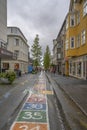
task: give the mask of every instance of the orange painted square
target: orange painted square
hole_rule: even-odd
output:
[[[48,125],[46,124],[32,123],[15,123],[14,126],[9,130],[32,130],[33,129],[38,127],[38,130],[49,130],[48,127]],[[37,129],[35,129],[35,130],[36,130]]]

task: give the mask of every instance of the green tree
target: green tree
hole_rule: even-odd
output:
[[[34,40],[34,42],[31,48],[31,50],[33,58],[34,63],[32,64],[36,67],[39,66],[41,62],[42,50],[42,49],[39,43],[39,36],[37,34]]]
[[[46,47],[46,52],[45,50],[44,56],[43,63],[45,70],[48,70],[50,66],[50,50],[48,44]]]

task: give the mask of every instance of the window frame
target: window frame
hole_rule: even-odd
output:
[[[79,33],[77,36],[77,42],[76,46],[77,44],[77,48],[79,48],[81,44],[81,37]]]
[[[71,37],[70,38],[70,48],[73,49],[75,48],[75,37],[73,36]],[[72,41],[73,43],[74,46],[72,46]],[[72,39],[73,37],[73,41]]]
[[[83,15],[84,17],[87,13],[87,0],[84,0],[83,7]]]
[[[74,27],[75,25],[75,14],[71,14],[70,17],[70,27]]]
[[[86,30],[82,30],[81,35],[81,45],[84,45],[86,42]]]

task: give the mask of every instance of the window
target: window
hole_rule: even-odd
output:
[[[75,26],[75,15],[71,15],[70,18],[70,25],[71,27]]]
[[[86,33],[84,29],[81,34],[81,43],[82,45],[85,44],[86,37]]]
[[[76,38],[72,37],[70,39],[70,48],[74,48],[75,46],[75,39]]]
[[[19,46],[19,39],[15,39],[15,43],[14,41],[15,46]]]
[[[80,12],[78,12],[77,15],[77,24],[81,23],[80,22]]]
[[[14,52],[17,56],[18,57],[19,56],[19,52],[20,51],[16,50]]]
[[[61,59],[61,55],[62,54],[58,53],[58,59]]]
[[[80,47],[80,33],[77,37],[77,48]]]
[[[83,15],[84,17],[87,13],[87,0],[84,0],[83,9]]]
[[[11,33],[13,33],[13,28],[11,28]]]
[[[66,28],[67,30],[69,26],[69,22],[67,17],[66,22]]]
[[[68,50],[68,40],[66,40],[66,50]]]

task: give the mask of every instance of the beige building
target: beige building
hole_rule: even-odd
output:
[[[15,53],[16,53],[17,57],[17,59],[15,60],[4,60],[2,64],[8,69],[11,70],[21,70],[23,74],[24,73],[27,73],[28,71],[28,59],[29,45],[27,44],[27,40],[19,28],[15,27],[8,27],[7,30],[7,42],[8,40],[7,50],[12,52]]]

